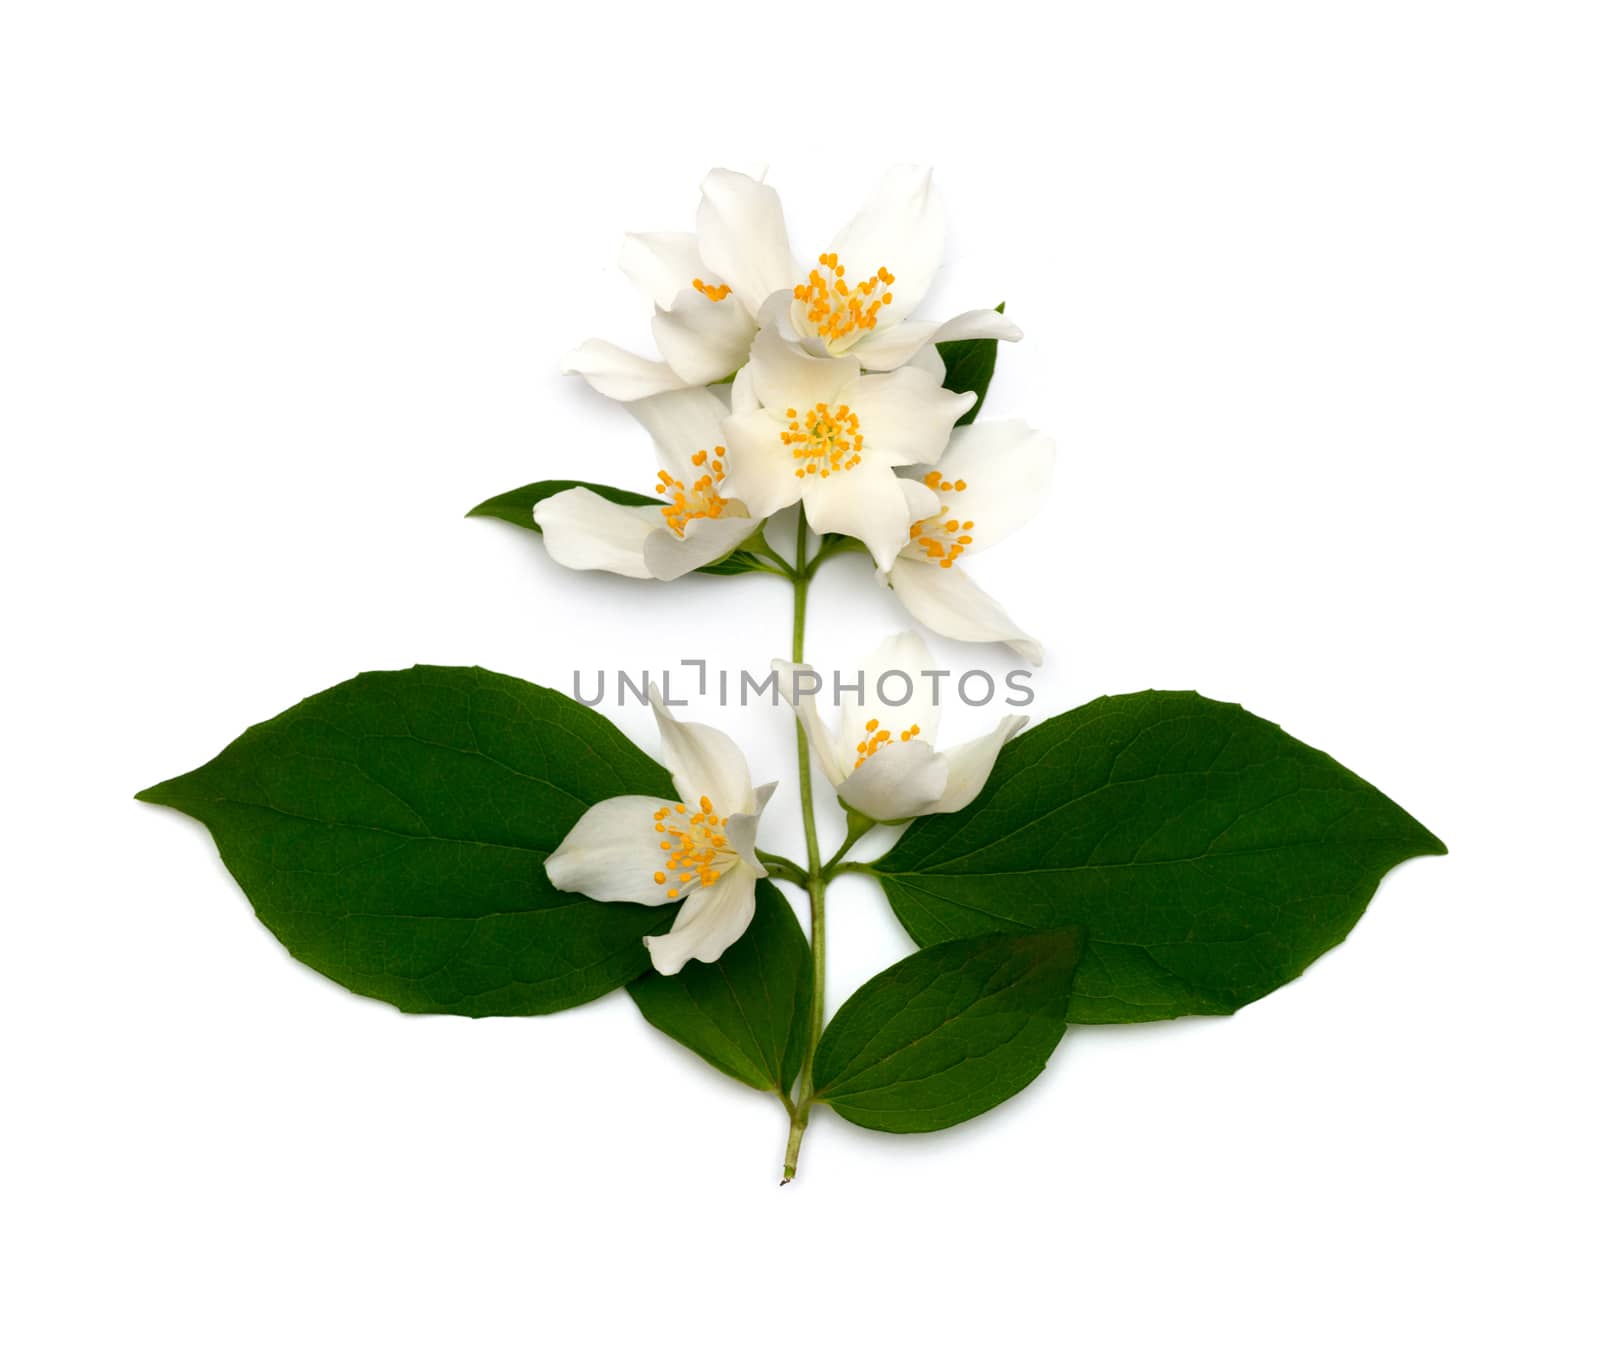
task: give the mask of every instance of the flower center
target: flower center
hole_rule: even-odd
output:
[[[693,288],[704,295],[712,302],[719,302],[726,298],[731,291],[731,287],[727,284],[708,285],[701,278],[695,277],[692,282]]]
[[[922,519],[912,524],[909,533],[910,542],[919,548],[926,558],[944,568],[951,568],[972,542],[973,521],[951,517],[949,505],[943,505],[937,515]],[[924,483],[936,492],[965,491],[967,487],[965,480],[945,481],[936,470],[924,477]]]
[[[888,288],[896,278],[883,266],[874,274],[852,286],[845,283],[846,268],[840,264],[836,253],[823,253],[818,259],[819,269],[811,269],[807,281],[794,286],[794,299],[807,304],[806,319],[816,327],[818,336],[831,341],[840,340],[858,331],[869,331],[876,327],[878,311],[894,299]]]
[[[683,803],[662,806],[654,815],[654,830],[663,837],[658,845],[664,854],[664,869],[653,873],[653,880],[659,887],[671,883],[666,892],[668,899],[675,899],[698,886],[707,887],[714,885],[724,871],[738,856],[727,847],[724,819],[717,815],[709,798],[703,794],[699,800],[699,809],[690,814]]]
[[[688,486],[665,470],[658,470],[657,494],[671,494],[672,501],[660,510],[670,529],[680,538],[685,536],[687,523],[695,519],[721,517],[729,501],[721,497],[718,491],[725,473],[724,459],[725,447],[717,446],[711,456],[703,449],[691,457],[694,466],[709,468]]]
[[[788,427],[780,436],[796,461],[794,474],[801,478],[814,473],[825,479],[831,474],[852,468],[860,462],[863,443],[858,416],[844,403],[832,409],[826,402],[812,405],[802,419],[795,408],[787,409]]]
[[[893,743],[894,738],[889,730],[880,728],[879,719],[872,719],[865,723],[864,730],[865,736],[856,746],[857,757],[854,763],[854,768],[859,768],[866,760],[881,749]],[[914,724],[907,729],[901,731],[898,738],[904,743],[920,736],[920,725]]]

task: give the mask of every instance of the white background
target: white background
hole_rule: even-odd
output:
[[[666,1361],[1573,1362],[1594,1361],[1594,522],[1600,281],[1595,14],[1589,5],[862,6],[11,5],[0,30],[0,250],[7,619],[4,958],[4,1355],[23,1363]],[[988,414],[1025,417],[1059,439],[1059,478],[1037,521],[974,571],[1047,645],[1037,716],[1113,691],[1182,686],[1246,704],[1376,782],[1453,848],[1392,874],[1351,939],[1293,985],[1233,1018],[1071,1032],[1043,1078],[1019,1099],[956,1132],[879,1137],[820,1116],[793,1187],[777,1189],[783,1115],[643,1025],[625,995],[543,1020],[408,1019],[301,969],[256,922],[197,824],[130,800],[135,789],[200,764],[243,728],[361,669],[472,662],[564,687],[574,666],[760,665],[787,641],[785,585],[746,577],[651,589],[560,572],[525,533],[460,515],[490,493],[558,474],[641,486],[651,458],[628,421],[556,371],[563,352],[590,334],[647,345],[646,317],[613,262],[623,229],[687,228],[706,168],[769,164],[800,252],[816,252],[892,160],[933,161],[953,226],[935,310],[1008,302],[1027,339],[1003,352]],[[847,666],[902,618],[856,562],[828,567],[814,596],[813,660]],[[909,948],[873,887],[846,881],[834,895],[832,1001]],[[788,727],[744,712],[720,718],[782,786],[769,846],[798,846]],[[1008,667],[1003,651],[934,644],[945,665]],[[610,714],[649,746],[642,711]]]

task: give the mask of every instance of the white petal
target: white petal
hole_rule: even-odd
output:
[[[655,445],[658,460],[674,476],[687,482],[701,473],[692,463],[693,454],[702,451],[710,451],[723,442],[723,425],[728,411],[723,401],[708,389],[698,386],[670,391],[627,404],[628,411],[649,433]]]
[[[1007,536],[1033,517],[1044,504],[1055,462],[1054,440],[1015,420],[975,423],[955,431],[937,467],[941,482],[940,498],[952,517],[973,522],[967,554],[977,553]],[[965,489],[942,489],[943,484],[965,483]]]
[[[820,672],[803,663],[773,659],[772,666],[777,677],[780,695],[794,708],[830,786],[837,788],[844,780],[850,766],[842,762],[841,739],[821,720],[816,703],[816,693],[802,692],[796,684],[796,674],[807,673],[817,687],[824,686]]]
[[[778,328],[769,325],[762,328],[751,346],[750,373],[754,393],[761,405],[777,414],[786,414],[792,409],[802,417],[816,403],[834,404],[845,389],[860,377],[860,366],[854,359],[816,356],[785,341]]]
[[[971,642],[1003,642],[1036,667],[1043,662],[1039,642],[1026,634],[1014,623],[996,601],[977,587],[959,566],[945,567],[903,555],[891,569],[887,580],[908,612],[926,627],[950,639]]]
[[[931,185],[931,168],[914,166],[895,166],[885,175],[857,216],[836,236],[829,250],[837,253],[851,283],[885,267],[894,277],[892,303],[881,310],[878,325],[885,328],[907,317],[927,293],[942,261],[945,237],[944,211]]]
[[[928,486],[923,480],[907,478],[897,475],[902,493],[906,500],[908,516],[908,525],[933,516],[942,509],[941,495]]]
[[[919,815],[938,799],[948,785],[948,769],[945,760],[920,740],[889,745],[864,761],[837,790],[840,799],[856,810],[878,821],[901,821]]]
[[[974,394],[955,395],[942,388],[928,373],[919,369],[906,368],[882,374],[864,374],[844,388],[839,397],[860,417],[860,431],[866,446],[893,465],[934,463],[947,445],[955,423],[975,402]]]
[[[652,322],[652,333],[667,363],[684,380],[693,384],[709,384],[725,380],[747,362],[756,327],[753,316],[731,298],[715,301],[691,289],[680,293],[669,310],[658,310]]]
[[[747,364],[736,373],[729,392],[731,406],[733,413],[746,413],[754,411],[761,406],[755,392],[751,367]]]
[[[940,342],[975,339],[1019,341],[1023,335],[1015,323],[993,309],[971,310],[941,324],[908,320],[887,328],[881,325],[864,336],[851,348],[851,352],[868,370],[889,370],[908,363],[919,350]]]
[[[640,357],[601,339],[590,339],[563,359],[562,374],[580,374],[596,391],[609,398],[627,402],[684,386],[684,381],[666,364]]]
[[[709,798],[721,818],[754,811],[753,791],[746,761],[739,747],[724,732],[703,724],[679,722],[668,711],[657,688],[652,686],[650,696],[662,742],[663,756],[681,800],[693,808],[703,795]]]
[[[667,935],[644,937],[655,970],[665,975],[675,975],[691,959],[712,963],[746,931],[754,915],[756,875],[752,868],[742,862],[733,865],[710,887],[697,887],[686,900]]]
[[[532,514],[542,533],[549,556],[565,567],[578,570],[599,570],[633,578],[652,578],[643,556],[647,538],[662,524],[659,507],[622,506],[608,501],[586,488],[567,489],[537,503]]]
[[[698,277],[708,284],[719,283],[701,261],[695,234],[687,232],[626,233],[619,265],[630,280],[659,308],[669,308],[682,290],[692,287],[692,281]]]
[[[801,277],[790,250],[781,204],[774,189],[746,175],[722,168],[710,172],[702,184],[702,197],[697,218],[700,255],[708,267],[730,286],[738,299],[752,315],[758,314],[764,301],[777,290],[791,289]]]
[[[782,441],[782,429],[769,411],[759,410],[730,417],[725,427],[729,459],[728,474],[723,485],[724,496],[736,497],[744,503],[752,517],[762,520],[801,498],[803,481],[794,476],[795,459]]]
[[[643,546],[644,561],[651,577],[668,582],[724,557],[755,531],[759,523],[753,518],[724,515],[718,518],[699,518],[691,520],[685,525],[685,535],[681,538],[665,526],[651,534]]]
[[[930,375],[937,384],[943,386],[947,373],[944,361],[936,346],[926,345],[911,356],[904,364],[908,367],[922,370]],[[864,368],[867,363],[863,360]]]
[[[991,733],[945,752],[943,756],[948,766],[948,783],[940,797],[928,808],[929,812],[945,813],[960,810],[977,796],[987,781],[1003,745],[1027,724],[1026,716],[1011,716],[1003,719]]]
[[[730,846],[739,854],[740,858],[761,876],[766,876],[766,870],[756,855],[755,842],[760,818],[777,786],[776,782],[765,784],[754,791],[754,811],[734,815],[727,820],[725,827]]]
[[[554,887],[564,891],[576,892],[598,901],[627,901],[656,906],[667,901],[666,886],[655,883],[653,875],[664,867],[654,815],[664,805],[660,798],[630,795],[607,799],[589,808],[545,862],[545,873]]]
[[[799,480],[790,475],[789,482],[799,486],[808,523],[815,531],[844,533],[863,542],[880,569],[889,570],[909,538],[906,497],[892,470],[879,460],[867,458],[855,468],[824,479],[812,475]]]
[[[878,723],[873,729],[889,731],[894,743],[899,743],[898,737],[913,725],[919,726],[919,740],[932,746],[937,740],[940,705],[935,703],[934,679],[928,676],[935,663],[922,638],[915,631],[904,631],[884,639],[863,664],[864,689],[859,701],[853,692],[841,692],[841,745],[847,773],[859,755],[855,747],[867,738],[869,721]],[[953,686],[948,678],[942,681],[943,694]]]

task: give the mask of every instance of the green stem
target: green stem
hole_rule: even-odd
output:
[[[813,802],[811,762],[806,734],[797,716],[795,724],[800,798],[808,861],[806,885],[809,892],[811,924],[812,993],[806,1040],[784,1161],[784,1184],[795,1177],[800,1147],[814,1098],[813,1071],[816,1048],[825,1016],[825,881],[816,830]],[[811,572],[816,562],[807,562],[807,526],[802,510],[797,520],[791,660],[803,660],[807,595]]]
[[[809,872],[785,857],[758,848],[755,852],[757,857],[771,877],[787,881],[802,887],[808,886],[809,880]]]
[[[843,554],[865,553],[865,547],[851,539],[842,537],[832,542],[821,546],[811,561],[812,570],[827,560]]]
[[[753,572],[762,572],[786,578],[792,578],[792,572],[785,561],[781,564],[766,561],[764,557],[752,552],[758,562],[749,566]]]
[[[827,870],[827,880],[831,882],[837,876],[849,873],[857,873],[877,877],[881,876],[872,862],[845,861],[832,863]]]
[[[821,874],[825,881],[831,880],[831,875],[845,854],[866,834],[876,827],[877,822],[853,809],[847,808],[847,830],[844,840],[822,867]]]

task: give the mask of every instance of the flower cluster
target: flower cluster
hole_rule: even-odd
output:
[[[569,567],[665,581],[713,564],[740,549],[771,555],[761,530],[767,519],[797,503],[809,529],[871,556],[878,579],[923,626],[954,640],[1003,643],[1037,665],[1041,646],[966,575],[967,560],[1029,519],[1041,502],[1053,465],[1053,442],[1016,420],[959,423],[980,396],[947,388],[941,342],[1020,340],[1020,329],[997,309],[972,310],[940,323],[913,319],[942,264],[944,215],[926,168],[898,167],[888,173],[856,216],[807,265],[796,261],[777,192],[751,176],[716,169],[704,180],[695,231],[628,235],[620,264],[653,307],[652,331],[662,359],[642,358],[603,340],[589,340],[569,356],[565,368],[629,409],[654,442],[654,503],[623,504],[589,488],[571,487],[539,501],[531,512],[554,559]],[[675,973],[689,957],[712,960],[748,925],[762,863],[734,827],[752,829],[766,790],[755,795],[731,741],[706,727],[681,727],[656,705],[679,799],[621,798],[591,810],[548,863],[552,883],[597,899],[686,904],[670,934],[649,941],[657,970]],[[845,710],[839,733],[830,732],[796,679],[806,666],[781,660],[788,696],[841,803],[868,821],[895,822],[960,807],[976,795],[1020,718],[946,754],[934,751],[937,710],[921,695],[881,716]],[[926,652],[915,635],[890,640],[870,667],[882,671]],[[719,778],[685,758],[692,732],[705,753],[724,754]]]
[[[965,573],[968,559],[1026,521],[1040,505],[1053,463],[1053,442],[1018,421],[979,422],[957,428],[976,396],[949,392],[937,343],[972,339],[1020,340],[1017,325],[995,309],[973,310],[941,323],[911,319],[939,269],[945,237],[943,213],[926,169],[902,167],[890,171],[861,210],[807,269],[795,261],[777,192],[747,175],[716,169],[704,180],[695,233],[643,233],[627,236],[621,266],[654,306],[653,333],[664,359],[650,360],[593,339],[568,356],[567,366],[602,394],[624,403],[653,439],[657,505],[623,506],[583,488],[546,497],[533,511],[553,557],[568,567],[668,580],[722,559],[753,536],[766,518],[799,502],[813,531],[847,536],[873,556],[880,579],[922,625],[953,640],[1005,643],[1036,665],[1041,646]]]

